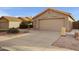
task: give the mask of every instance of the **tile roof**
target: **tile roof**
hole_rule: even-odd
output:
[[[17,21],[15,22],[22,21],[16,17],[8,16],[3,16],[0,18],[4,18],[8,20],[9,21]]]
[[[32,21],[32,18],[28,17],[19,17],[17,18],[27,22],[30,21]]]
[[[66,15],[70,17],[74,20],[75,20],[71,14],[67,12],[62,11],[54,9],[55,8],[49,8],[47,9],[41,13],[40,13],[32,18],[34,19],[38,17],[48,11],[54,11],[58,13],[60,13]]]

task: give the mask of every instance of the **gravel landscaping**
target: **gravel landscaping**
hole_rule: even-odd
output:
[[[79,40],[77,40],[72,36],[68,36],[64,37],[60,37],[57,41],[55,41],[52,45],[59,47],[70,49],[74,50],[79,51]]]

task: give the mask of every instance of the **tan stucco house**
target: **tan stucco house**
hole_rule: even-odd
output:
[[[65,27],[67,31],[73,30],[72,29],[72,24],[75,20],[74,19],[71,15],[70,13],[65,12],[53,9],[49,8],[47,9],[41,13],[37,15],[34,17],[33,18],[33,25],[34,29],[41,30],[49,30],[56,31],[60,31],[62,27]]]
[[[23,22],[21,20],[16,18],[17,17],[6,16],[2,16],[0,19],[0,29],[4,29],[2,30],[11,28],[15,27],[13,28],[18,28],[20,23]]]

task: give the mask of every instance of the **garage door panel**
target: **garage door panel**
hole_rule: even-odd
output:
[[[57,19],[53,20],[49,19],[50,20],[40,20],[39,27],[40,25],[39,29],[42,30],[51,30],[56,31],[60,31],[61,27],[63,27],[64,21],[63,23],[63,19]]]
[[[0,22],[0,29],[7,29],[8,27],[8,23]]]

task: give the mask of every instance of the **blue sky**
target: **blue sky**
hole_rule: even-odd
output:
[[[0,7],[0,16],[34,16],[43,11],[47,8],[45,7]],[[76,20],[79,20],[79,7],[54,7],[55,9],[63,11],[68,12],[72,14]]]

